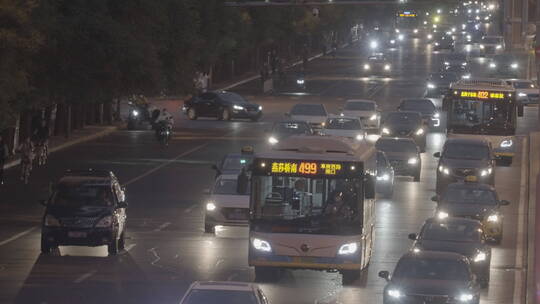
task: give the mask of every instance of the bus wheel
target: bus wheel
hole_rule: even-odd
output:
[[[339,272],[342,274],[342,281],[344,285],[348,285],[353,283],[357,281],[360,277],[361,275],[361,271],[359,270],[343,270]]]
[[[281,277],[283,271],[281,268],[265,267],[257,267],[256,265],[255,269],[255,273],[256,281],[261,282],[274,282],[278,281]]]

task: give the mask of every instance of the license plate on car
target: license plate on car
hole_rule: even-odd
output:
[[[75,231],[71,231],[69,232],[68,233],[68,237],[73,238],[85,238],[87,237],[87,233],[85,232]]]

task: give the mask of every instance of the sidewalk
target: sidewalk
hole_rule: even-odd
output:
[[[79,130],[74,130],[69,138],[62,136],[52,136],[49,140],[49,153],[56,152],[68,148],[72,146],[99,138],[107,135],[117,130],[122,126],[119,125],[115,125],[111,126],[87,126],[83,129]],[[8,169],[16,166],[20,164],[20,157],[16,154],[14,158],[7,161],[5,165],[4,164],[4,169]]]

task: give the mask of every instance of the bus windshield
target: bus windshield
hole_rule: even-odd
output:
[[[329,234],[356,234],[362,232],[362,212],[363,208],[359,206],[363,200],[362,184],[360,179],[286,176],[252,176],[252,229],[263,232]]]
[[[450,112],[449,124],[454,127],[458,127],[473,128],[481,126],[491,126],[496,128],[512,122],[513,110],[510,103],[476,100],[458,99],[453,101]]]

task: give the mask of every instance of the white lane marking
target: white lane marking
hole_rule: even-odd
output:
[[[92,276],[98,272],[95,270],[94,270],[80,276],[76,279],[73,282],[77,284],[81,283]]]
[[[130,244],[125,247],[125,251],[128,252],[132,249],[138,244],[134,243],[132,244]]]
[[[155,167],[140,175],[124,183],[124,187],[135,182],[151,174],[172,163],[183,157],[188,155],[203,148],[209,144],[210,143],[206,143],[195,147],[189,150],[184,152],[160,165]]]
[[[30,233],[34,230],[38,228],[36,227],[32,227],[7,239],[3,241],[0,242],[0,246],[1,246],[5,245],[22,237]]]
[[[192,212],[194,208],[198,207],[199,203],[196,203],[192,205],[183,211],[185,212],[183,213],[190,213]]]
[[[171,223],[169,222],[164,222],[166,223],[161,224],[158,228],[154,229],[154,232],[158,232],[162,230],[171,225]]]
[[[524,259],[523,249],[524,245],[524,227],[526,219],[524,210],[526,202],[526,195],[528,182],[527,181],[528,176],[527,171],[529,162],[528,159],[528,141],[526,137],[523,139],[522,150],[523,148],[521,163],[520,197],[518,209],[518,219],[517,236],[515,260],[514,290],[513,297],[513,303],[521,303],[523,298],[522,294],[523,292],[524,267],[523,263]]]

